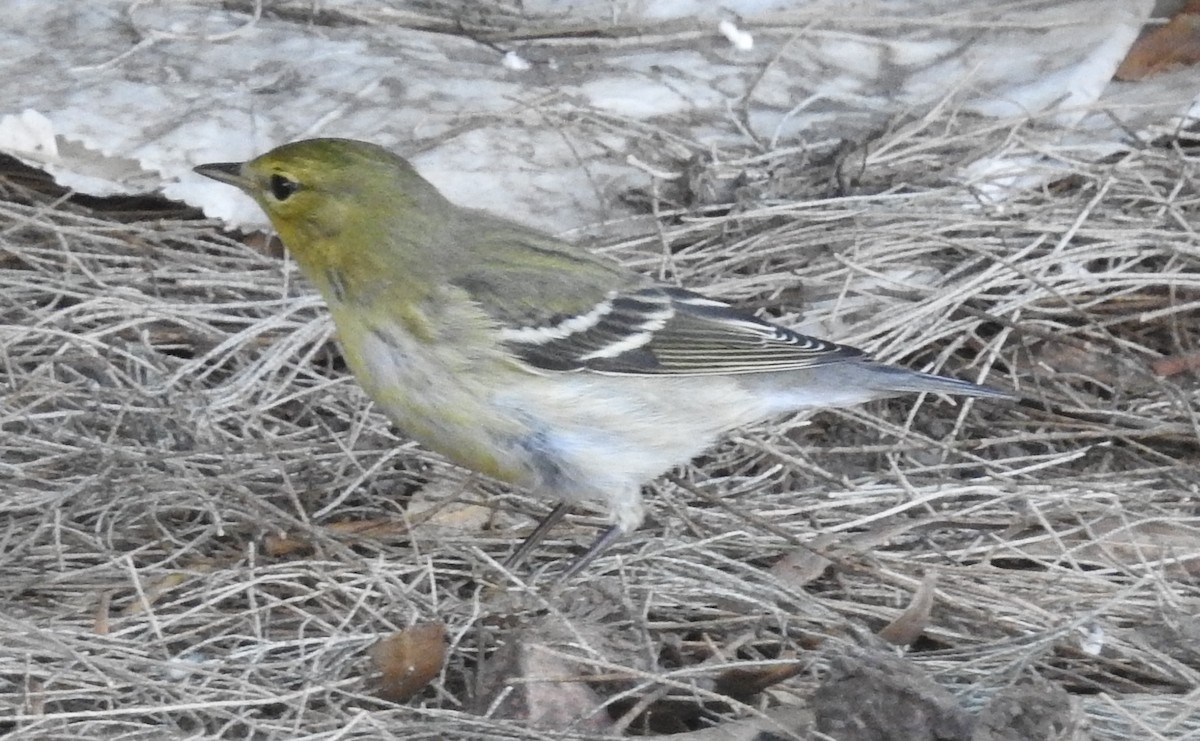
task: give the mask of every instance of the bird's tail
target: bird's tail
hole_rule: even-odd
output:
[[[1008,399],[1020,398],[1013,393],[964,380],[880,364],[873,364],[869,385],[882,394],[923,393],[937,393],[985,398]]]

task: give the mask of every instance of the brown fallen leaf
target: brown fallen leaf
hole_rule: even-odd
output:
[[[926,574],[906,609],[878,633],[879,637],[894,645],[910,645],[920,637],[928,624],[934,602],[936,583],[936,572],[931,570]]]
[[[1144,35],[1135,42],[1114,74],[1116,80],[1137,81],[1176,68],[1200,63],[1200,0],[1191,0],[1168,23]]]
[[[757,695],[770,687],[800,674],[811,665],[807,661],[795,661],[789,663],[753,668],[737,667],[726,670],[717,677],[714,686],[714,691],[742,702],[747,702]]]
[[[496,514],[496,508],[488,504],[486,497],[474,476],[468,475],[465,480],[455,476],[426,484],[412,494],[405,508],[406,517],[413,526],[422,528],[418,536],[436,537],[438,527],[464,532],[479,532],[489,526]]]
[[[408,532],[408,524],[401,520],[383,518],[379,519],[355,520],[331,523],[322,527],[335,536],[351,536],[363,538],[382,538],[399,536]],[[267,535],[263,542],[263,551],[268,555],[275,558],[295,555],[306,555],[312,551],[313,545],[309,539],[300,536],[285,534],[279,535]]]
[[[376,693],[382,699],[394,702],[404,702],[424,689],[441,671],[446,658],[445,626],[441,623],[418,623],[394,634],[377,643],[371,650],[372,662],[381,675]]]
[[[285,534],[280,535],[270,534],[263,539],[262,551],[269,556],[275,558],[312,553],[312,543],[306,539]]]
[[[795,589],[802,588],[821,577],[834,562],[820,554],[835,544],[836,538],[828,533],[820,533],[807,548],[793,549],[778,560],[770,567],[769,571],[773,577]]]
[[[897,538],[916,532],[945,527],[981,527],[976,523],[965,523],[936,515],[922,518],[905,519],[898,522],[882,521],[867,530],[852,534],[840,533],[836,534],[822,533],[809,544],[786,554],[773,564],[769,570],[772,576],[792,588],[801,588],[821,577],[831,565],[841,570],[850,570],[858,567],[858,558],[876,548]]]
[[[600,696],[589,682],[598,679],[593,668],[595,659],[588,650],[578,644],[580,632],[596,638],[594,627],[576,625],[573,631],[553,616],[547,616],[523,630],[510,634],[504,647],[497,651],[482,665],[478,685],[481,691],[478,711],[490,717],[519,720],[544,730],[583,730],[604,731],[612,727],[612,722]],[[605,641],[601,635],[594,644],[589,640],[592,650]]]
[[[1200,352],[1188,355],[1163,357],[1153,362],[1151,367],[1156,376],[1169,377],[1191,371],[1200,371]]]

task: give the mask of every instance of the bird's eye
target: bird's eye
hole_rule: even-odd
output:
[[[270,177],[269,185],[271,192],[275,199],[280,202],[285,201],[300,188],[299,183],[283,175],[275,174]]]

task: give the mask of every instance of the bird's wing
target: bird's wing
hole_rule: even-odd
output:
[[[659,286],[649,286],[622,292],[612,292],[587,311],[546,324],[502,328],[502,341],[520,360],[538,369],[563,371],[584,370],[615,374],[646,375],[698,375],[754,373],[803,369],[864,356],[860,350],[800,334],[686,290]]]
[[[800,334],[690,291],[659,285],[577,247],[486,215],[476,214],[469,243],[475,252],[460,265],[447,265],[451,283],[469,296],[496,325],[502,342],[518,360],[535,369],[550,371],[583,371],[635,375],[697,375],[740,374],[805,369],[865,356],[860,350]]]

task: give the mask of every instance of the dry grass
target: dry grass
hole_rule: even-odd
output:
[[[971,707],[1031,672],[1067,688],[1086,711],[1094,738],[1200,738],[1198,405],[1197,356],[1200,351],[1200,243],[1193,229],[1199,204],[1194,153],[1166,143],[1098,163],[1068,162],[1055,185],[988,210],[947,177],[968,146],[1011,133],[992,123],[961,121],[874,143],[849,196],[831,196],[834,163],[789,152],[721,160],[703,173],[719,186],[740,172],[771,173],[727,193],[737,206],[660,204],[659,232],[605,248],[614,258],[749,305],[772,307],[771,316],[869,348],[886,359],[1018,389],[1032,400],[1024,405],[909,399],[749,428],[653,489],[647,526],[592,567],[587,581],[560,594],[497,566],[546,505],[474,480],[396,436],[343,371],[322,306],[290,266],[201,221],[162,211],[137,216],[56,199],[12,169],[0,207],[0,483],[0,590],[0,725],[15,738],[538,738],[520,722],[481,716],[480,657],[552,614],[595,650],[586,661],[612,679],[605,693],[617,705],[670,688],[678,696],[710,697],[720,672],[800,658],[812,668],[750,701],[757,707],[806,702],[833,648],[860,643],[899,615],[926,573],[938,577],[932,612],[908,656]],[[439,679],[417,698],[398,706],[374,698],[369,651],[384,635],[423,620],[447,624],[450,657]],[[559,529],[538,553],[532,571],[568,558],[594,535],[597,521],[584,515]],[[814,543],[835,565],[812,581],[794,581],[767,570],[784,554],[803,559]],[[309,547],[283,554],[274,538],[285,532]],[[374,534],[350,534],[354,523],[376,525]],[[416,514],[412,499],[441,502]]]

